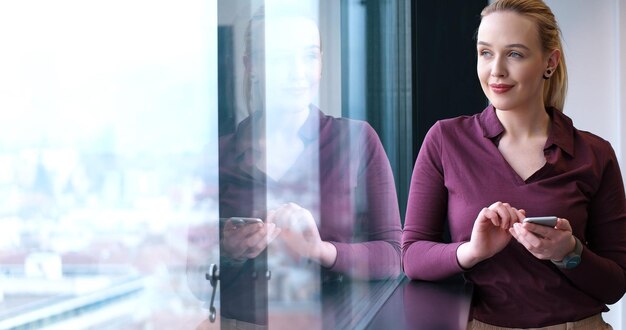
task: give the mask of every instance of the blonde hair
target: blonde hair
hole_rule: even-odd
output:
[[[555,17],[550,8],[541,0],[498,0],[484,8],[481,14],[481,18],[495,12],[507,11],[517,13],[530,19],[536,23],[537,28],[541,44],[545,53],[558,49],[561,54],[560,61],[555,69],[554,73],[544,84],[543,94],[544,104],[547,107],[553,107],[562,112],[564,104],[567,90],[567,71],[561,37],[561,32]]]

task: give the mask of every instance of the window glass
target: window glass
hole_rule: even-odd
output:
[[[216,1],[97,1],[62,0],[1,3],[0,12],[0,108],[0,329],[209,329],[241,327],[260,328],[364,328],[402,279],[399,250],[401,215],[396,186],[404,177],[402,159],[410,130],[396,128],[410,122],[409,84],[401,79],[409,75],[410,61],[390,49],[406,50],[408,1],[365,2],[359,1],[220,0]]]
[[[217,217],[217,199],[214,195],[217,179],[217,102],[216,3],[211,1],[187,1],[174,4],[168,1],[59,1],[2,2],[0,9],[0,118],[0,329],[52,327],[77,329],[88,328],[171,328],[179,324],[197,325],[206,318],[206,312],[189,290],[186,279],[188,227]],[[195,241],[209,242],[209,237],[191,237]]]

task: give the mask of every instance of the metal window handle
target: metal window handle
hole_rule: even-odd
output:
[[[211,285],[213,289],[210,303],[210,307],[209,311],[210,311],[209,319],[211,323],[214,323],[216,319],[216,310],[214,306],[214,300],[217,288],[217,283],[219,280],[219,267],[215,264],[211,264],[209,267],[209,273],[206,273],[205,276],[206,280],[210,281],[210,285]]]
[[[205,278],[209,281],[213,289],[212,292],[209,310],[210,311],[209,318],[210,322],[213,323],[215,322],[217,314],[214,305],[214,300],[217,288],[217,284],[219,280],[220,273],[219,272],[219,267],[215,264],[210,264],[209,268],[209,272],[205,274]],[[271,271],[267,270],[265,274],[266,281],[271,279]],[[257,273],[253,271],[253,278],[257,278]]]

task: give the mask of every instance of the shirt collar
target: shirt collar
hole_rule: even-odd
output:
[[[554,108],[548,108],[547,111],[551,118],[552,128],[549,136],[546,142],[546,148],[554,144],[573,157],[575,152],[574,145],[574,137],[575,129],[572,120],[562,112]]]
[[[261,142],[265,129],[265,117],[263,111],[256,111],[251,115],[240,123],[236,129],[235,136],[237,155],[240,156],[250,151],[255,152],[262,152]],[[303,142],[307,144],[318,138],[320,126],[320,119],[324,114],[316,107],[310,104],[309,109],[309,113],[298,133]]]
[[[299,131],[299,136],[306,145],[319,137],[320,127],[320,120],[323,116],[321,110],[313,105],[309,105],[309,114]]]
[[[547,149],[553,145],[556,145],[571,156],[574,156],[574,127],[571,119],[560,111],[553,108],[548,108],[547,111],[551,119],[551,127],[549,135],[544,148]],[[479,116],[479,121],[485,138],[494,139],[499,137],[504,132],[504,128],[496,115],[495,108],[491,103]]]

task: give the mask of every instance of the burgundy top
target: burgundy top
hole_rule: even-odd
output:
[[[568,116],[550,108],[551,128],[544,150],[546,164],[525,181],[510,167],[496,146],[504,130],[496,115],[494,107],[490,105],[480,114],[439,121],[428,132],[416,161],[411,183],[402,243],[404,272],[412,279],[438,280],[463,272],[456,258],[457,247],[470,239],[473,224],[481,209],[497,201],[508,202],[514,207],[525,210],[528,216],[556,216],[570,220],[574,235],[583,242],[582,262],[576,269],[560,270],[548,260],[538,260],[513,238],[504,250],[465,272],[466,279],[474,283],[473,317],[483,322],[506,327],[538,327],[579,320],[607,310],[605,305],[619,301],[626,289],[626,202],[622,178],[614,151],[608,142],[588,132],[577,130]],[[445,242],[442,237],[447,222],[452,243]]]
[[[330,271],[361,278],[376,279],[396,277],[401,273],[400,260],[401,225],[394,180],[390,165],[378,136],[371,126],[365,122],[328,116],[312,106],[309,116],[299,132],[305,148],[292,168],[278,182],[267,176],[254,165],[257,157],[263,152],[259,138],[265,118],[259,112],[242,122],[235,133],[222,138],[220,142],[220,217],[243,216],[265,217],[266,205],[294,202],[311,211],[317,221],[321,239],[335,245],[337,249],[337,259]],[[223,316],[237,318],[238,311],[245,311],[251,292],[250,281],[240,280],[242,271],[259,269],[258,261],[250,260],[236,267],[222,263],[222,288],[232,288],[226,295],[222,290]],[[230,309],[225,299],[232,303],[231,314],[224,312]],[[244,320],[249,318],[241,315]]]

